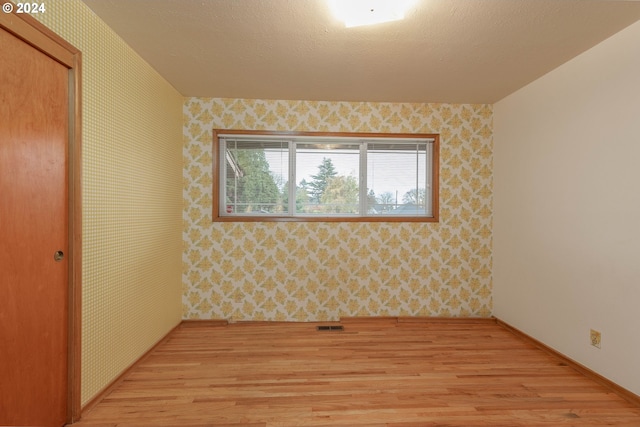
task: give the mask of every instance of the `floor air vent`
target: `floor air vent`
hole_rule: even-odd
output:
[[[319,331],[343,331],[344,329],[344,327],[340,325],[341,326],[327,325],[322,325],[315,328]]]

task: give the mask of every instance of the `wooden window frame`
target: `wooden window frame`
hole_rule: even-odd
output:
[[[375,133],[318,132],[268,131],[213,129],[212,167],[212,218],[214,222],[424,222],[435,223],[439,222],[439,155],[440,149],[439,134]],[[432,198],[431,202],[432,210],[432,216],[393,216],[389,215],[361,216],[298,216],[292,215],[282,216],[270,215],[266,216],[252,215],[244,215],[224,216],[220,215],[220,150],[220,135],[236,135],[282,137],[313,137],[326,138],[330,137],[345,138],[358,138],[362,139],[373,138],[404,139],[433,139],[431,172],[432,170]]]

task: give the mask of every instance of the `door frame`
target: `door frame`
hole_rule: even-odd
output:
[[[47,27],[28,14],[17,14],[15,6],[12,13],[0,13],[0,27],[68,68],[69,72],[69,136],[67,148],[69,216],[68,221],[69,232],[68,287],[69,308],[68,319],[68,350],[67,355],[68,369],[67,424],[77,421],[81,415],[81,312],[82,266],[82,204],[81,179],[81,52]]]

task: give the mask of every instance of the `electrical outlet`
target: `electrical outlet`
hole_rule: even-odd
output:
[[[590,339],[591,345],[595,347],[600,349],[601,347],[601,332],[591,329],[590,332]]]

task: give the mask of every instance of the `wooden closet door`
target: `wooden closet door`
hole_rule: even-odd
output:
[[[69,69],[1,28],[0,30],[0,315],[0,425],[63,426],[68,416],[68,367],[69,253],[68,197]]]

